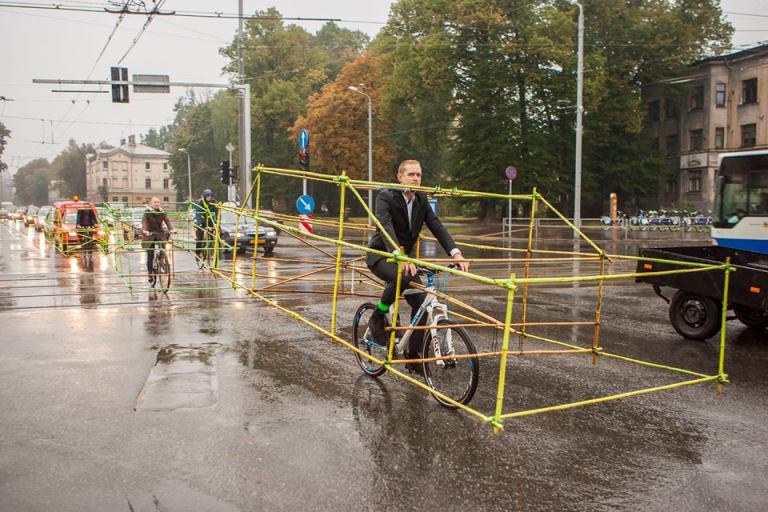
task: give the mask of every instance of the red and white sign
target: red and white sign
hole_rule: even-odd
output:
[[[299,215],[299,229],[307,233],[313,233],[312,220],[312,215]]]

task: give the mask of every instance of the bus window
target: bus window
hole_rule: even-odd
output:
[[[747,214],[747,191],[745,185],[744,174],[734,174],[723,178],[719,183],[721,187],[720,192],[721,204],[718,212],[720,217],[719,222],[723,227],[731,227],[738,223],[739,220]]]
[[[764,173],[753,173],[749,175],[749,215],[768,215],[768,173],[762,172]]]

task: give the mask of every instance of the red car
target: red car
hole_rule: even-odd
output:
[[[53,239],[57,249],[65,254],[74,249],[81,248],[84,243],[104,241],[106,235],[99,223],[98,212],[94,204],[88,201],[75,200],[58,202],[54,205],[55,209],[53,228]]]

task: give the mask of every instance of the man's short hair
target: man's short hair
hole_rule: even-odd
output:
[[[420,167],[420,162],[417,160],[410,159],[412,160],[405,160],[401,162],[398,168],[397,174],[400,174],[404,172],[406,167],[413,165],[419,165]]]

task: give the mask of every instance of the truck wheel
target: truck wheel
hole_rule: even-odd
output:
[[[760,329],[768,327],[768,312],[762,310],[741,306],[734,306],[734,310],[736,317],[741,323],[750,328]]]
[[[671,301],[669,312],[670,321],[677,332],[685,338],[700,341],[708,339],[718,333],[721,326],[718,305],[713,299],[680,290],[675,293]]]

